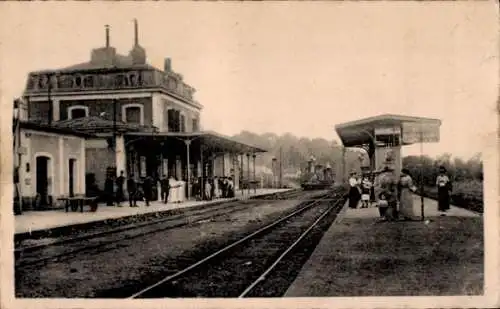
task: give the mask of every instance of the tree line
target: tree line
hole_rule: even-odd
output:
[[[284,174],[304,171],[307,166],[307,162],[313,155],[317,164],[325,165],[329,163],[336,175],[336,181],[342,181],[342,145],[333,140],[328,140],[321,138],[312,138],[298,137],[289,133],[279,135],[272,133],[257,134],[247,131],[243,131],[232,137],[237,140],[266,149],[267,153],[257,156],[256,165],[272,169],[272,159],[276,158],[278,162],[281,161]],[[457,157],[453,157],[449,152],[434,158],[427,156],[408,156],[403,158],[403,167],[409,170],[415,183],[424,185],[424,195],[433,198],[437,196],[435,183],[440,165],[446,168],[454,186],[452,201],[455,205],[471,208],[482,212],[483,194],[483,164],[480,152],[467,160]],[[359,170],[362,164],[362,158],[366,159],[366,153],[358,149],[346,149],[345,164],[346,171]]]
[[[275,157],[278,163],[281,159],[282,168],[284,173],[293,173],[297,171],[304,171],[307,166],[308,160],[313,156],[316,164],[324,165],[329,164],[339,178],[342,171],[342,146],[333,140],[328,140],[321,138],[314,138],[298,137],[292,134],[288,133],[281,135],[270,133],[258,134],[247,131],[243,131],[238,134],[233,136],[234,139],[260,147],[269,151],[256,157],[256,165],[263,166],[272,169],[272,159]],[[361,165],[360,156],[363,156],[363,150],[347,149],[345,159],[346,168],[348,171],[354,169],[359,170]]]

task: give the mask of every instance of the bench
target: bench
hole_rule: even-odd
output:
[[[65,211],[68,212],[68,210],[71,206],[72,211],[77,211],[79,206],[81,212],[83,213],[83,208],[85,205],[89,205],[89,202],[93,202],[98,198],[96,197],[89,197],[80,196],[76,197],[68,197],[58,198],[58,200],[64,201],[65,205]],[[91,211],[96,211],[97,207],[92,206],[91,204]]]

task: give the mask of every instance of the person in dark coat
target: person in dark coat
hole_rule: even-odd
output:
[[[134,176],[132,173],[127,180],[127,188],[128,192],[129,200],[130,207],[138,207],[137,204],[137,193],[138,195],[137,189],[137,185],[135,179],[134,181]]]
[[[356,177],[356,173],[352,171],[350,179],[349,180],[349,187],[350,185],[349,194],[349,207],[352,208],[357,208],[359,202],[361,198],[361,195],[359,187],[359,182],[357,178]]]
[[[146,206],[149,206],[152,198],[152,192],[153,184],[152,177],[150,176],[146,176],[144,180],[142,186],[144,194],[144,198]]]
[[[118,176],[115,181],[117,189],[116,192],[116,203],[118,207],[121,207],[121,203],[124,199],[124,192],[123,192],[125,180],[124,173],[124,171],[122,171],[121,170],[119,178]]]
[[[106,202],[107,206],[113,206],[114,202],[113,200],[114,194],[114,182],[110,175],[107,175],[105,182],[105,190]]]
[[[446,211],[450,209],[450,198],[452,189],[452,185],[450,180],[447,174],[446,167],[440,166],[439,170],[439,174],[436,180],[436,185],[438,189],[438,211],[443,213],[440,215],[444,216]]]
[[[222,177],[220,185],[221,187],[222,196],[223,198],[227,198],[227,179],[226,177]]]
[[[376,194],[380,200],[384,201],[383,206],[378,201],[379,207],[379,213],[381,217],[385,220],[389,221],[396,220],[398,217],[397,209],[398,197],[398,185],[399,181],[396,177],[393,165],[390,163],[388,163],[379,174],[376,179]]]
[[[212,199],[216,197],[215,192],[215,183],[213,183],[217,180],[213,178],[211,179],[210,180],[210,184],[211,186],[210,191],[210,195],[211,199]]]
[[[163,200],[164,204],[167,204],[168,199],[169,195],[170,187],[168,178],[164,174],[160,181],[161,189],[161,199]]]

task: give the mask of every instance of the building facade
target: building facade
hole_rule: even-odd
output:
[[[109,26],[105,31],[105,46],[91,50],[89,61],[59,69],[33,72],[29,73],[23,99],[28,103],[27,117],[29,121],[93,134],[98,137],[85,141],[86,157],[85,168],[87,174],[93,174],[96,184],[103,189],[105,178],[105,169],[115,169],[115,175],[124,170],[125,176],[133,174],[137,178],[148,176],[158,179],[163,175],[171,175],[186,181],[215,176],[231,176],[237,180],[236,187],[241,183],[244,163],[250,169],[250,158],[261,149],[233,141],[220,135],[201,132],[200,123],[203,106],[194,99],[195,89],[184,81],[183,76],[172,69],[172,60],[166,57],[162,71],[147,63],[146,50],[139,44],[138,25],[134,20],[134,39],[132,48],[127,55],[119,54],[110,44]],[[253,173],[247,172],[247,179]]]
[[[19,179],[18,185],[22,201],[23,210],[42,209],[46,206],[55,204],[58,198],[79,195],[85,195],[85,173],[86,169],[85,146],[85,140],[91,135],[27,122],[21,122],[18,134],[20,141],[19,163],[18,167]]]

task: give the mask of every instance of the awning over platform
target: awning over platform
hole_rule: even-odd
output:
[[[60,127],[52,125],[49,125],[45,123],[41,123],[30,121],[20,121],[20,128],[23,129],[38,131],[57,134],[66,135],[71,135],[80,137],[85,138],[90,138],[95,137],[93,134],[86,132],[75,130],[70,127]]]
[[[54,122],[54,126],[59,128],[63,128],[72,129],[72,130],[94,134],[101,133],[112,135],[113,131],[120,133],[128,132],[133,131],[153,131],[157,129],[154,127],[142,126],[137,124],[133,124],[127,123],[117,120],[115,121],[101,117],[93,116],[85,117],[72,119],[68,119]]]
[[[143,140],[166,141],[170,139],[181,140],[188,140],[199,143],[213,152],[218,153],[247,154],[245,153],[260,153],[268,151],[259,147],[240,142],[230,137],[211,131],[205,131],[201,132],[154,132],[150,133],[138,132],[127,132],[125,136],[141,138]]]
[[[382,128],[397,127],[402,130],[403,125],[409,123],[418,124],[424,126],[430,126],[439,127],[441,124],[441,120],[432,118],[416,117],[399,115],[385,114],[382,115],[366,118],[340,124],[336,125],[335,129],[345,147],[357,147],[368,144],[374,141],[375,132],[375,128],[380,129]],[[402,145],[408,145],[413,143],[405,142],[403,137]]]

